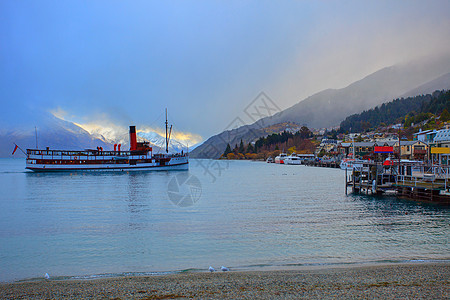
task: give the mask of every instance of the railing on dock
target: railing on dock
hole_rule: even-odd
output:
[[[325,161],[307,160],[303,160],[302,163],[303,165],[310,166],[318,167],[335,168],[340,168],[340,161]]]
[[[347,194],[348,187],[351,187],[353,193],[372,194],[381,194],[388,193],[403,197],[446,204],[450,203],[449,179],[450,169],[450,165],[426,165],[418,163],[395,163],[389,166],[385,166],[381,163],[373,162],[369,162],[354,166],[353,170],[349,171],[346,170],[346,185],[345,190]]]

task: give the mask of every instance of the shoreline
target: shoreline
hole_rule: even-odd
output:
[[[388,263],[380,265],[361,265],[303,268],[263,271],[196,272],[143,276],[129,276],[109,278],[25,281],[10,283],[0,283],[0,299],[36,299],[47,298],[70,299],[98,298],[141,299],[196,298],[292,298],[306,297],[311,298],[362,298],[421,298],[448,299],[450,295],[450,262],[418,262],[416,263]]]

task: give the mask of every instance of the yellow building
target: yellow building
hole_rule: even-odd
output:
[[[450,147],[431,147],[431,153],[432,161],[436,163],[443,164],[448,164],[449,162],[450,151]]]

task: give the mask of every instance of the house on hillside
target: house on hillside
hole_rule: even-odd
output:
[[[387,142],[388,143],[392,143],[392,144],[388,146],[391,146],[396,142],[398,141],[398,137],[397,134],[383,134],[383,136],[375,139],[375,143],[376,142],[378,146],[382,146],[383,144]]]
[[[450,128],[443,128],[445,129],[438,130],[433,140],[433,145],[436,147],[444,147],[449,148],[450,146]]]
[[[350,142],[342,142],[338,144],[338,150],[339,154],[343,157],[347,157],[351,152],[352,154],[352,143]]]
[[[338,141],[334,139],[331,139],[325,138],[321,140],[321,142],[320,146],[329,145],[329,144],[336,145],[338,144]]]
[[[320,144],[316,149],[316,155],[320,153],[326,154],[328,155],[335,156],[339,154],[338,149],[338,141],[333,139],[326,139],[326,138],[322,140]]]
[[[396,130],[401,129],[403,128],[403,124],[399,123],[400,124],[396,124],[389,126],[389,128],[396,129]]]
[[[433,143],[434,137],[436,136],[437,132],[436,130],[428,130],[424,131],[420,130],[419,132],[413,134],[413,140],[416,140],[424,142],[428,144],[429,144]]]
[[[392,147],[399,141],[397,140],[390,140],[392,141],[377,142],[378,147],[379,146]]]

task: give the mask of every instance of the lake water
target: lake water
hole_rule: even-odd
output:
[[[345,195],[345,174],[342,170],[299,166],[288,166],[246,161],[191,160],[189,171],[122,173],[36,173],[25,171],[25,161],[21,159],[0,159],[0,282],[43,277],[46,272],[54,278],[87,278],[189,271],[206,271],[210,265],[217,268],[223,265],[235,270],[300,267],[305,266],[420,261],[449,261],[450,212],[448,208],[385,197]]]

